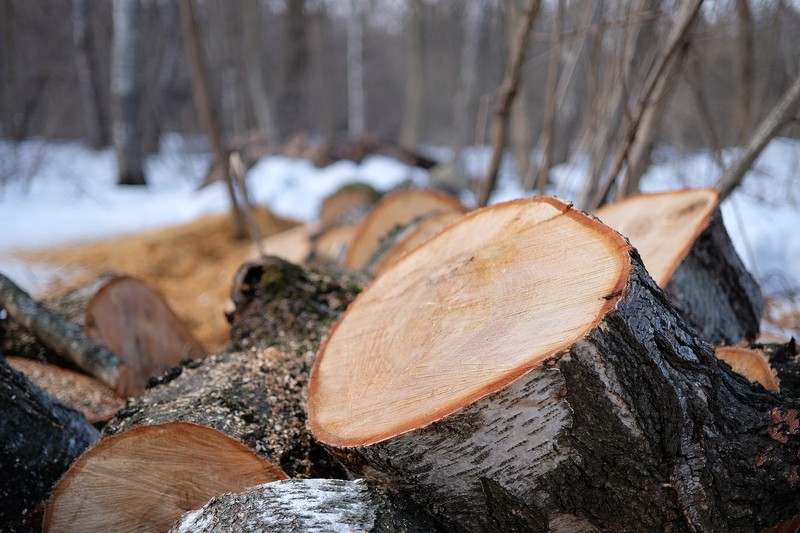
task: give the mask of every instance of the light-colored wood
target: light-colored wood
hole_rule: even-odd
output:
[[[155,377],[182,361],[202,357],[206,351],[193,336],[186,324],[177,317],[160,295],[135,278],[127,276],[115,276],[98,290],[87,304],[85,313],[84,328],[89,336],[110,348],[124,364],[121,369],[116,389],[118,394],[129,396],[139,394],[151,377]]]
[[[33,360],[16,357],[7,357],[7,362],[14,368],[25,374],[30,381],[48,394],[54,397],[83,414],[90,423],[107,422],[126,402],[122,399],[117,397],[111,389],[91,377],[56,366]]]
[[[445,211],[424,219],[417,224],[409,227],[409,231],[390,248],[377,263],[373,268],[373,273],[377,275],[384,271],[401,257],[421,244],[463,216],[463,212],[459,210],[453,210],[451,211]]]
[[[432,213],[449,210],[455,210],[466,211],[464,207],[457,199],[440,192],[428,190],[411,190],[398,192],[388,195],[379,201],[360,225],[359,230],[351,246],[345,265],[351,268],[363,269],[379,245],[381,238],[398,226],[404,226],[421,216]]]
[[[300,225],[276,234],[266,238],[261,241],[261,245],[265,255],[279,257],[293,263],[300,264],[307,260],[312,251],[311,237],[317,229],[313,226],[309,225]],[[250,260],[254,260],[258,258],[259,253],[255,246],[250,254]]]
[[[716,189],[694,189],[662,193],[632,196],[618,202],[604,206],[594,213],[600,220],[630,239],[632,244],[637,248],[648,271],[659,286],[664,288],[703,230],[707,228],[718,205]]]
[[[359,225],[350,225],[346,226],[333,226],[326,229],[315,236],[312,240],[312,252],[311,257],[316,261],[326,264],[332,263],[339,265],[343,265],[347,257],[349,250],[358,231]]]
[[[717,347],[715,353],[716,356],[730,365],[733,371],[745,377],[750,381],[759,383],[765,388],[776,392],[780,392],[780,386],[776,371],[770,366],[769,362],[763,352],[759,350],[737,347]]]
[[[167,531],[182,514],[203,505],[213,496],[227,492],[237,492],[260,484],[287,478],[280,469],[258,456],[244,445],[211,428],[183,422],[137,427],[125,433],[105,438],[79,458],[55,489],[46,510],[43,528],[44,532],[131,531]]]
[[[592,327],[615,301],[629,267],[624,259],[628,244],[614,232],[572,210],[570,206],[555,199],[539,198],[511,202],[467,215],[400,260],[357,297],[320,349],[311,377],[309,400],[309,425],[314,435],[327,444],[346,446],[376,442],[435,421],[509,384],[547,357],[568,346]],[[571,252],[580,248],[585,264]]]
[[[319,221],[320,225],[325,228],[333,226],[349,225],[357,222],[380,197],[380,193],[370,186],[364,183],[352,183],[344,186],[323,200],[320,208]]]

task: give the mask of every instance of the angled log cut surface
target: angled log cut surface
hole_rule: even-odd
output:
[[[261,241],[261,249],[265,255],[278,257],[294,263],[304,263],[312,252],[312,245],[311,238],[315,231],[312,226],[304,225],[300,225],[266,238]],[[254,246],[250,255],[254,259],[259,256],[259,250]]]
[[[764,353],[760,350],[741,347],[718,347],[715,351],[716,356],[730,365],[733,371],[745,377],[750,381],[759,383],[768,390],[776,392],[780,392],[780,385],[776,371],[770,366],[769,362]]]
[[[398,226],[403,226],[424,215],[436,212],[452,210],[466,211],[464,207],[457,199],[443,193],[427,190],[414,190],[393,193],[380,200],[361,224],[350,249],[345,263],[347,267],[359,269],[364,268],[372,255],[379,246],[381,238]]]
[[[355,473],[414,501],[448,529],[483,531],[545,531],[549,530],[674,531],[763,530],[800,512],[797,495],[800,436],[796,400],[782,399],[732,373],[680,318],[642,265],[638,254],[616,231],[556,200],[539,198],[497,205],[471,213],[399,260],[358,296],[320,349],[309,383],[308,423],[313,435]]]
[[[575,224],[575,217],[586,218],[559,201],[513,202],[476,216],[469,215],[429,242],[427,246],[402,259],[354,301],[319,353],[310,386],[309,420],[313,433],[327,443],[342,446],[375,442],[430,423],[510,383],[549,356],[565,348],[588,331],[614,303],[630,269],[625,258],[629,246],[611,230],[598,231],[600,224]],[[575,266],[570,250],[579,245],[588,261]],[[425,402],[411,402],[408,398],[425,398]],[[379,316],[392,317],[385,321],[374,320]]]
[[[602,221],[629,238],[640,253],[646,267],[653,278],[669,295],[674,305],[686,320],[695,327],[704,339],[713,344],[734,344],[743,340],[754,340],[758,335],[763,306],[759,287],[739,258],[725,229],[718,206],[718,195],[715,189],[688,189],[661,193],[636,195],[603,207],[594,214]]]
[[[211,428],[183,422],[138,427],[126,433],[106,438],[79,458],[56,488],[46,510],[43,530],[55,532],[118,531],[167,531],[182,514],[203,504],[211,497],[227,492],[237,492],[260,484],[287,478],[282,471],[237,441]]]
[[[115,276],[100,287],[86,305],[84,327],[89,336],[109,347],[124,363],[119,376],[118,391],[127,396],[138,394],[144,387],[149,379],[186,360],[197,358],[203,355],[204,349],[193,336],[185,323],[178,318],[162,297],[137,279],[127,276]]]

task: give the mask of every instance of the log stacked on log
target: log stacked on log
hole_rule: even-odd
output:
[[[26,379],[24,375],[10,366],[0,354],[0,412],[2,416],[0,427],[0,496],[0,524],[4,529],[24,531],[36,530],[41,518],[41,503],[49,493],[53,484],[67,469],[77,456],[97,439],[99,433],[80,413],[50,397]]]
[[[406,508],[391,495],[359,481],[320,479],[280,481],[259,486],[238,494],[226,494],[214,498],[201,509],[185,514],[169,532],[174,533],[209,533],[221,531],[268,531],[273,533],[307,531],[408,532],[428,533],[435,530],[435,524],[425,515]]]
[[[48,507],[48,525],[52,531],[87,531],[100,522],[117,523],[127,516],[133,521],[155,519],[163,531],[184,512],[223,492],[244,489],[267,481],[253,476],[257,474],[303,477],[343,477],[346,473],[311,438],[306,428],[304,406],[307,399],[307,381],[313,357],[326,331],[360,290],[361,278],[350,273],[337,276],[309,267],[301,267],[277,258],[270,258],[243,266],[237,274],[232,296],[236,309],[232,315],[232,345],[235,351],[213,356],[166,376],[120,410],[104,429],[105,438],[66,473]],[[241,462],[251,475],[234,477],[226,487],[198,482],[198,464],[215,464],[221,471],[232,470]],[[188,442],[206,441],[208,431],[220,432],[213,450],[196,450]],[[122,461],[136,475],[108,476],[108,467]],[[164,464],[164,453],[184,441],[180,453],[165,456],[175,464]],[[110,502],[135,501],[124,509]],[[157,428],[158,443],[151,432],[145,428]],[[146,438],[154,442],[150,446],[139,444]],[[187,487],[191,487],[191,501],[186,498]],[[214,478],[218,475],[208,471],[203,476]],[[97,502],[78,506],[84,499]]]
[[[718,204],[718,195],[716,189],[689,189],[662,193],[636,195],[603,207],[595,213],[598,218],[630,239],[639,251],[646,267],[658,285],[664,289],[683,318],[698,330],[702,338],[713,344],[734,344],[744,340],[753,341],[758,336],[763,307],[762,297],[758,286],[737,255],[724,226]]]
[[[9,355],[25,355],[53,352],[68,359],[75,365],[113,389],[121,397],[133,396],[141,391],[149,379],[185,360],[201,357],[205,350],[194,338],[187,326],[179,319],[160,295],[135,278],[113,274],[107,274],[57,297],[48,300],[45,305],[39,304],[7,278],[0,276],[0,306],[5,307],[18,327],[6,329],[4,345]],[[46,345],[44,350],[25,347],[25,342]],[[19,337],[19,326],[24,327],[29,332]],[[49,358],[48,362],[56,363],[57,359]]]
[[[748,348],[723,346],[716,349],[715,354],[718,358],[730,365],[733,371],[747,378],[754,383],[758,383],[768,390],[776,392],[780,392],[780,385],[777,373],[770,365],[768,360],[762,351]]]
[[[554,199],[536,199],[503,204],[469,214],[396,263],[358,297],[324,343],[311,374],[308,421],[313,434],[357,474],[420,505],[445,526],[460,530],[673,530],[678,531],[763,530],[800,512],[798,497],[800,429],[797,401],[783,400],[733,374],[683,320],[645,270],[636,251],[616,232]]]

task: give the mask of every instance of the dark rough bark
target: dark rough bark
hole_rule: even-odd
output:
[[[312,439],[305,426],[308,374],[319,344],[334,320],[338,318],[360,289],[359,281],[344,282],[330,274],[316,269],[301,267],[277,258],[268,258],[263,261],[244,265],[237,274],[232,296],[237,308],[233,316],[233,352],[211,357],[202,363],[175,370],[122,409],[103,431],[107,434],[116,434],[138,425],[185,421],[212,427],[242,442],[291,476],[342,476],[343,472]]]
[[[632,251],[633,270],[617,304],[594,329],[511,384],[430,425],[371,445],[333,450],[354,472],[410,498],[453,530],[545,531],[552,529],[622,531],[761,531],[800,512],[797,484],[800,480],[798,401],[782,399],[736,375],[715,358],[712,347],[683,322]]]
[[[75,458],[97,439],[98,432],[81,414],[50,397],[28,381],[24,375],[10,367],[4,357],[0,356],[0,411],[3,421],[0,427],[0,492],[0,529],[7,531],[34,531],[40,529],[42,509],[40,505],[55,483],[68,468]]]
[[[200,509],[185,514],[170,531],[174,533],[220,533],[232,531],[259,531],[282,532],[311,531],[357,531],[381,533],[426,532],[435,530],[434,524],[424,515],[412,509],[406,509],[389,495],[360,481],[353,481],[322,479],[280,481],[259,486],[238,494],[227,494],[216,497]]]
[[[760,322],[763,311],[763,301],[758,284],[742,263],[736,252],[723,224],[721,213],[717,210],[708,226],[697,239],[666,285],[665,290],[683,319],[696,328],[701,337],[712,344],[734,344],[743,340],[755,340],[759,334]]]

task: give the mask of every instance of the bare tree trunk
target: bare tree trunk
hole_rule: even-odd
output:
[[[589,208],[594,210],[605,202],[609,192],[613,186],[624,162],[629,159],[631,147],[635,140],[641,123],[648,108],[657,103],[654,99],[663,83],[662,78],[667,74],[670,65],[678,53],[699,10],[703,0],[686,0],[680,9],[675,22],[669,33],[666,43],[661,52],[654,62],[646,78],[634,111],[629,121],[626,135],[618,151],[605,184],[598,192]]]
[[[259,36],[261,27],[262,15],[259,0],[244,0],[242,13],[243,17],[244,51],[247,68],[246,79],[249,94],[259,129],[267,142],[271,144],[278,141],[279,135],[272,109],[272,103],[264,82],[264,72],[260,58]]]
[[[351,137],[358,137],[363,136],[366,130],[365,109],[363,46],[364,15],[363,0],[351,0],[347,26],[347,67],[348,89],[348,132]]]
[[[400,139],[400,146],[408,150],[414,150],[417,145],[422,104],[423,78],[423,56],[422,13],[423,5],[421,0],[411,0],[407,19],[406,44],[406,79],[404,111]]]
[[[96,69],[93,59],[93,44],[92,33],[88,27],[87,18],[87,5],[86,0],[73,0],[72,6],[73,39],[76,49],[76,62],[77,74],[83,109],[90,144],[96,148],[104,147],[107,143],[106,119],[99,101],[96,79]]]
[[[753,17],[747,0],[736,0],[736,10],[739,23],[739,33],[736,41],[738,60],[738,73],[739,81],[737,89],[736,132],[738,144],[744,143],[748,137],[749,129],[751,125],[754,71],[754,55],[755,41]]]
[[[284,134],[290,135],[307,129],[306,121],[307,95],[306,77],[308,61],[307,29],[308,21],[306,15],[306,0],[287,0],[286,5],[286,11],[285,38],[288,50],[283,59],[284,85],[280,100],[281,104],[282,125],[284,126]]]
[[[2,79],[3,85],[3,115],[5,122],[0,130],[1,135],[15,137],[14,119],[16,112],[16,70],[15,47],[15,9],[12,0],[1,0],[0,5],[0,24],[2,24],[3,75]]]
[[[516,94],[521,75],[522,65],[533,25],[538,13],[541,4],[540,0],[531,0],[523,23],[519,28],[516,41],[512,50],[496,110],[496,116],[492,146],[492,157],[487,175],[486,181],[478,199],[478,206],[487,206],[490,196],[495,187],[506,139],[509,113]]]
[[[535,186],[540,193],[544,194],[548,181],[549,170],[553,163],[553,143],[554,139],[557,108],[556,96],[559,83],[559,72],[562,41],[561,37],[564,6],[564,0],[558,0],[556,7],[551,42],[550,58],[549,58],[542,130],[536,151],[542,154],[535,178]],[[525,179],[525,189],[534,188],[533,179]],[[534,178],[534,174],[531,172],[525,175]]]
[[[137,64],[138,60],[140,33],[140,3],[136,0],[114,0],[112,5],[113,23],[113,37],[111,71],[112,115],[113,126],[112,133],[118,167],[118,185],[147,185],[142,166],[142,157],[141,136],[139,120],[140,72]]]
[[[800,76],[799,74],[769,114],[763,119],[751,137],[738,158],[724,173],[715,186],[719,191],[721,201],[733,192],[741,183],[745,175],[767,144],[791,118],[792,114],[800,104]]]
[[[510,113],[510,143],[512,152],[516,161],[518,177],[521,183],[529,173],[531,160],[531,151],[532,145],[530,111],[527,97],[527,84],[521,71],[517,93],[519,97],[514,99]],[[513,50],[519,26],[523,25],[521,0],[506,0],[506,25],[508,46],[509,50]]]
[[[213,109],[208,87],[205,62],[195,20],[192,0],[179,0],[179,8],[182,32],[187,53],[189,57],[192,82],[192,93],[196,109],[203,129],[210,140],[216,167],[222,170],[223,179],[225,180],[231,204],[234,227],[234,232],[236,239],[243,239],[246,235],[242,211],[238,203],[230,174],[229,164],[227,154],[222,142],[220,130]]]
[[[486,7],[484,2],[470,2],[465,4],[464,39],[461,49],[460,67],[457,91],[454,99],[455,107],[455,128],[454,137],[459,145],[469,144],[473,138],[470,126],[471,109],[475,102],[477,88],[478,52],[481,39],[481,26],[485,16]]]

